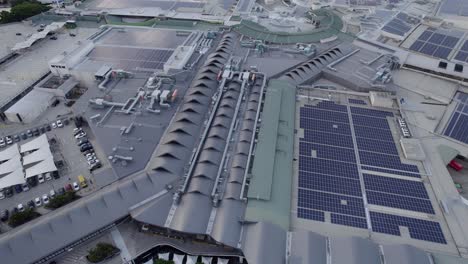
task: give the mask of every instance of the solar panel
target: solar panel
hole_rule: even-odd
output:
[[[439,223],[432,221],[424,220],[413,218],[393,215],[375,212],[370,211],[370,215],[371,221],[373,231],[376,232],[399,236],[401,235],[399,228],[399,226],[403,226],[407,227],[409,231],[410,237],[415,239],[429,241],[443,244],[447,244],[441,228]]]
[[[317,131],[313,130],[304,130],[304,141],[309,142],[313,142],[326,145],[342,147],[349,148],[353,148],[353,143],[352,136],[343,135]]]
[[[419,173],[419,169],[416,165],[404,164],[401,161],[400,157],[396,156],[383,154],[379,153],[363,151],[359,151],[360,160],[362,164],[368,165],[385,168],[393,169],[397,170],[404,171]]]
[[[429,38],[428,42],[436,44],[441,44],[445,37],[445,35],[437,33],[433,33],[431,37]]]
[[[306,189],[316,190],[338,194],[349,195],[351,196],[362,197],[361,187],[358,179],[353,179],[328,175],[320,174],[311,172],[299,171],[299,187]]]
[[[364,115],[373,117],[386,118],[387,116],[392,117],[393,117],[393,113],[391,112],[379,110],[370,109],[357,107],[351,107],[351,113],[353,114]]]
[[[455,60],[458,60],[464,62],[467,60],[468,56],[468,52],[459,51],[455,57]]]
[[[309,190],[299,188],[298,193],[298,206],[300,207],[322,211],[326,211],[336,213],[356,216],[365,217],[365,214],[363,200],[359,198],[348,196],[332,194],[328,193]]]
[[[349,123],[349,121],[348,114],[346,113],[330,111],[318,109],[307,107],[302,107],[300,110],[300,117],[319,119],[327,121],[337,122],[344,123]]]
[[[433,56],[431,55],[434,53],[438,46],[434,44],[429,43],[425,43],[423,47],[420,50],[420,52],[425,54]]]
[[[430,200],[397,195],[387,193],[371,191],[366,189],[367,201],[371,204],[373,204],[382,206],[402,209],[412,211],[426,213],[431,214],[435,214],[434,210],[430,201]]]
[[[304,208],[298,208],[297,214],[298,218],[300,218],[318,221],[324,222],[324,213],[319,211],[306,209]]]
[[[430,199],[423,183],[418,181],[405,180],[401,179],[373,175],[367,174],[363,174],[365,185],[366,190],[370,190],[407,196],[425,199]]]
[[[441,42],[442,46],[450,47],[448,48],[454,48],[457,43],[459,40],[459,38],[454,37],[450,36],[446,36],[442,43]]]
[[[447,59],[449,55],[452,50],[449,48],[439,46],[434,53],[433,56],[436,57],[444,59]]]
[[[359,179],[358,169],[356,164],[347,163],[335,161],[326,160],[313,158],[309,158],[304,156],[299,156],[299,170],[303,171],[314,172],[322,174],[332,175],[341,177]]]
[[[367,229],[367,223],[365,218],[356,217],[345,215],[337,214],[333,214],[332,212],[331,217],[331,222],[335,224],[344,225],[358,228]]]
[[[370,171],[379,172],[404,176],[419,178],[421,178],[421,177],[418,173],[414,173],[396,170],[382,168],[369,166],[361,166],[362,170]]]
[[[377,140],[359,137],[356,137],[357,145],[359,150],[363,150],[373,152],[381,153],[391,155],[399,155],[399,154],[394,142]]]
[[[306,118],[301,117],[300,120],[300,127],[304,129],[315,130],[323,132],[326,132],[338,134],[351,135],[351,130],[349,124],[336,122],[331,122],[323,120]]]
[[[348,98],[348,102],[354,104],[363,105],[367,105],[367,104],[364,100],[354,99],[350,98],[349,100]]]
[[[416,41],[410,46],[410,50],[417,51],[418,51],[422,48],[425,43],[425,42],[420,41]]]
[[[353,124],[356,125],[370,127],[376,128],[385,129],[389,130],[390,128],[387,120],[382,118],[375,118],[366,116],[356,115],[352,115]]]
[[[425,30],[427,31],[425,31],[419,36],[418,40],[421,40],[421,44],[422,43],[423,43],[422,41],[426,41],[432,36],[433,32],[434,31]]]
[[[299,143],[299,151],[300,155],[305,155],[303,156],[311,157],[313,150],[315,153],[317,158],[332,160],[341,161],[345,162],[356,163],[355,154],[354,150],[346,148],[334,147],[307,142],[301,141]]]
[[[362,137],[376,140],[393,142],[393,136],[391,130],[375,128],[373,127],[362,126],[358,125],[354,125],[354,130],[357,137]]]
[[[468,40],[465,40],[464,44],[463,45],[460,50],[468,52]]]
[[[464,143],[468,143],[468,94],[459,92],[456,98],[459,100],[458,104],[455,111],[453,112],[451,117],[446,128],[445,127],[444,135],[452,138]]]

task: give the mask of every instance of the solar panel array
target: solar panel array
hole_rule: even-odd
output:
[[[468,40],[465,40],[462,46],[456,55],[454,59],[464,62],[468,62]]]
[[[458,32],[448,32],[431,28],[429,28],[424,31],[414,43],[410,46],[410,50],[416,51],[427,55],[443,59],[447,59],[449,55],[455,47],[459,41],[461,37]]]
[[[468,144],[468,94],[466,93],[459,92],[457,96],[457,106],[452,115],[445,130],[444,135],[455,139],[461,142]]]
[[[363,105],[367,105],[367,103],[363,100],[358,99],[354,99],[350,98],[349,100],[348,98],[348,102],[352,104]]]
[[[409,22],[408,24],[409,16],[404,13],[400,12],[383,27],[382,30],[387,32],[401,36],[403,36],[409,32],[412,28],[413,27]]]
[[[163,69],[164,64],[172,54],[174,50],[145,49],[141,48],[119,47],[97,46],[88,54],[89,59],[93,60],[111,63],[116,68],[133,71],[139,68],[152,69]]]
[[[440,14],[454,15],[463,16],[468,16],[468,2],[465,0],[444,0],[440,8]]]
[[[418,166],[402,163],[387,118],[394,116],[391,112],[351,106],[339,105],[329,101],[322,101],[315,105],[306,105],[300,109],[300,126],[304,131],[304,137],[299,139],[298,211],[296,217],[316,221],[325,222],[328,214],[330,223],[364,229],[368,229],[363,194],[365,190],[368,203],[381,206],[430,214],[435,214],[424,183],[419,180],[420,176]],[[441,243],[446,243],[439,223],[395,215],[371,212],[372,231],[394,235],[401,235],[399,228],[403,226],[407,227],[412,238]],[[375,175],[375,172],[409,177],[406,179]],[[428,228],[426,232],[417,226],[419,223]],[[361,167],[363,180],[361,184],[359,167]]]

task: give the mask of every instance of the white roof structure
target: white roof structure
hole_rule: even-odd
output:
[[[187,259],[186,264],[196,264],[197,260],[198,257],[196,256],[187,255]]]
[[[34,43],[40,39],[42,39],[46,38],[47,34],[51,32],[54,32],[61,28],[65,25],[65,22],[54,22],[49,25],[46,26],[43,31],[36,33],[32,35],[26,40],[22,42],[17,43],[12,49],[12,51],[17,51],[23,49],[28,48],[34,44]]]
[[[0,160],[4,161],[0,166],[0,188],[5,188],[13,185],[25,183],[24,173],[18,146],[19,145],[15,144],[10,147],[4,151],[0,152]]]
[[[20,146],[20,153],[24,153],[30,151],[36,150],[44,146],[49,146],[49,143],[47,138],[45,134],[44,134],[39,137],[35,139]]]
[[[33,151],[33,152],[23,156],[23,166],[31,166],[24,170],[26,174],[25,177],[27,178],[35,176],[40,174],[57,170],[54,162],[53,155],[50,150],[49,142],[48,141],[47,136],[44,134],[39,137],[21,146],[20,151],[22,153]]]
[[[0,162],[9,160],[15,156],[19,155],[20,154],[19,151],[18,144],[15,143],[15,144],[0,152]]]
[[[181,264],[183,263],[184,255],[182,255],[174,254],[173,256],[173,260],[175,264]]]
[[[26,170],[26,178],[27,178],[42,174],[43,173],[54,171],[58,170],[57,169],[54,162],[52,158],[51,159],[47,159],[27,169]]]
[[[5,113],[10,121],[17,122],[23,122],[28,123],[34,120],[47,109],[55,94],[44,91],[34,89],[26,95],[13,105],[5,111]],[[21,116],[21,120],[17,120],[17,115]]]

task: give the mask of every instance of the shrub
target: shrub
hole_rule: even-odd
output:
[[[170,260],[156,259],[158,260],[154,260],[153,263],[156,264],[174,264],[174,261]]]
[[[95,248],[92,249],[88,251],[88,255],[86,257],[89,262],[93,263],[97,263],[111,257],[120,251],[119,249],[112,245],[107,243],[98,243]]]
[[[13,213],[10,218],[8,224],[12,227],[16,227],[32,220],[40,216],[40,214],[36,212],[32,209],[26,209],[25,211],[21,212]]]
[[[52,209],[56,209],[73,201],[79,198],[80,197],[76,195],[75,192],[65,192],[65,193],[60,195],[56,195],[54,198],[50,199],[49,204],[45,205],[46,208]]]

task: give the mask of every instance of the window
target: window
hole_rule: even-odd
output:
[[[446,69],[448,65],[447,62],[441,61],[439,63],[439,68]]]
[[[457,72],[463,72],[463,65],[459,64],[456,64],[454,68],[454,71]]]

